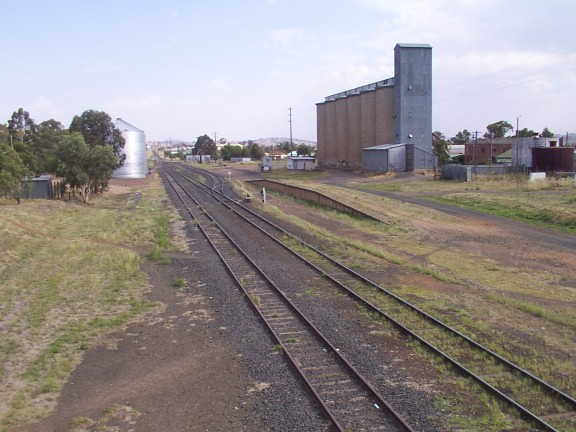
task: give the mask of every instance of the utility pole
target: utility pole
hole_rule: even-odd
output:
[[[517,117],[516,130],[516,168],[519,173],[520,170],[519,151],[519,120],[520,116]]]
[[[492,139],[493,135],[494,134],[490,133],[490,167],[492,166],[493,150],[493,143]]]
[[[293,145],[292,136],[292,108],[289,108],[289,114],[290,132],[290,151],[292,151],[292,143]]]
[[[473,161],[474,169],[474,173],[475,175],[477,170],[476,167],[476,155],[477,143],[479,131],[476,131],[474,132],[475,136],[475,141],[473,147]]]

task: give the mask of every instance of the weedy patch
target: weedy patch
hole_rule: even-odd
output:
[[[141,413],[128,406],[113,405],[107,409],[105,414],[102,418],[95,420],[84,417],[74,419],[71,432],[105,431],[118,430],[121,428],[116,425],[125,425],[126,428],[132,430],[138,419],[141,415]]]

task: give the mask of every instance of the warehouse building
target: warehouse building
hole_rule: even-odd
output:
[[[432,153],[432,47],[424,44],[397,44],[394,51],[395,76],[391,78],[325,97],[325,101],[317,104],[317,166],[322,167],[361,168],[381,171],[396,170],[408,171],[416,169],[429,169],[435,167],[435,159]]]

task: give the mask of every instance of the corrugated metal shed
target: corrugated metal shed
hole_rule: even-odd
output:
[[[27,181],[25,186],[23,190],[23,198],[32,199],[52,199],[54,195],[52,179],[52,176],[48,175],[43,175],[31,179]]]
[[[363,169],[371,171],[382,172],[394,171],[399,172],[406,170],[406,144],[388,144],[369,147],[363,149],[362,162]]]

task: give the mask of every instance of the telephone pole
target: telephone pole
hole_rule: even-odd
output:
[[[290,132],[290,151],[292,151],[292,142],[293,144],[292,137],[292,108],[289,108],[289,114]]]
[[[478,134],[481,132],[477,131],[474,131],[475,137],[473,148],[473,156],[474,174],[476,174],[476,152],[478,141]]]

